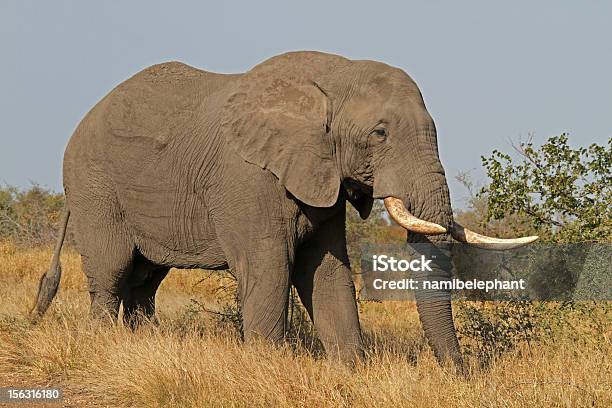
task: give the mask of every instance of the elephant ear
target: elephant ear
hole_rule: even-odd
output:
[[[329,207],[335,204],[339,195],[340,179],[332,153],[333,149],[331,137],[328,133],[331,108],[329,100],[323,91],[312,81],[297,79],[293,76],[270,75],[270,72],[261,74],[250,72],[243,77],[225,104],[221,128],[227,142],[243,159],[273,173],[291,194],[307,205],[318,207]]]

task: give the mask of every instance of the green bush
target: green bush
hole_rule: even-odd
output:
[[[490,180],[477,194],[473,193],[473,184],[464,173],[457,177],[468,189],[471,196],[469,203],[471,208],[458,214],[461,222],[469,226],[502,236],[514,232],[540,235],[542,242],[559,244],[582,243],[601,243],[590,252],[586,269],[581,265],[586,255],[577,259],[564,253],[565,247],[559,245],[539,254],[533,264],[545,264],[552,274],[537,276],[537,288],[547,297],[561,299],[568,288],[577,288],[576,298],[582,299],[597,296],[605,299],[607,294],[591,293],[594,288],[608,288],[609,269],[605,269],[608,259],[600,259],[608,253],[600,246],[612,241],[612,137],[605,145],[571,148],[566,133],[549,139],[539,147],[528,141],[515,146],[515,156],[494,149],[489,157],[482,157],[483,165]],[[568,300],[559,302],[535,302],[523,301],[501,302],[460,302],[455,307],[458,333],[467,354],[474,356],[484,365],[521,344],[535,341],[550,342],[563,338],[576,342],[592,341],[604,343],[608,340],[612,306],[610,302],[601,302]],[[559,270],[582,271],[582,279],[574,275],[558,276]],[[603,271],[596,268],[603,265]]]
[[[486,366],[496,358],[513,349],[520,343],[529,343],[533,340],[537,340],[542,331],[540,325],[544,323],[539,318],[542,312],[536,303],[525,301],[506,301],[502,302],[490,302],[478,304],[470,302],[462,302],[457,304],[456,313],[457,331],[465,352],[468,356],[475,357],[482,366]]]
[[[487,366],[497,358],[523,344],[530,349],[532,343],[538,342],[551,344],[563,339],[575,343],[591,343],[597,347],[603,346],[608,342],[610,323],[612,316],[612,303],[608,302],[577,301],[552,302],[509,301],[505,302],[458,302],[455,307],[457,331],[466,355],[477,359],[482,366]]]
[[[57,233],[57,225],[59,221],[64,203],[64,194],[54,192],[34,184],[28,189],[21,189],[9,186],[0,189],[0,239],[9,239],[19,244],[31,246],[46,245],[54,241]]]

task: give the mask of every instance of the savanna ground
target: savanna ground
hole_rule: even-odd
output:
[[[234,316],[231,277],[200,271],[172,271],[162,285],[157,297],[160,326],[148,325],[134,332],[122,326],[100,326],[87,319],[88,296],[78,254],[70,248],[64,249],[62,259],[64,272],[59,293],[44,319],[36,325],[29,322],[26,316],[32,304],[40,274],[47,269],[51,256],[51,248],[27,248],[4,242],[0,247],[0,386],[50,386],[63,388],[65,395],[64,406],[85,407],[189,407],[246,406],[317,407],[330,406],[393,407],[408,406],[431,407],[463,407],[612,406],[612,375],[609,308],[606,304],[565,313],[563,317],[569,324],[549,325],[541,336],[524,336],[507,328],[503,335],[521,337],[488,360],[486,354],[495,348],[495,332],[480,324],[474,331],[474,320],[466,320],[466,311],[487,310],[481,305],[455,305],[466,357],[472,371],[470,380],[459,378],[449,369],[440,368],[426,344],[413,302],[360,303],[361,318],[367,345],[367,360],[353,369],[324,358],[299,310],[295,307],[287,343],[283,348],[264,344],[241,344]],[[528,318],[520,312],[515,321]]]
[[[70,245],[70,235],[62,253],[63,273],[60,291],[44,318],[35,325],[26,318],[36,293],[39,276],[48,268],[64,197],[35,186],[27,190],[0,187],[0,387],[58,387],[64,390],[63,406],[80,407],[560,407],[612,407],[612,302],[455,302],[453,306],[461,345],[470,373],[468,380],[454,374],[453,369],[439,367],[425,341],[414,302],[359,302],[367,358],[353,369],[325,358],[303,311],[294,301],[285,346],[278,347],[267,344],[242,344],[232,276],[217,273],[173,270],[162,284],[157,296],[159,326],[148,324],[134,332],[120,325],[99,325],[88,319],[89,298],[78,255]],[[612,244],[612,137],[606,145],[572,148],[564,134],[537,147],[531,141],[515,146],[519,160],[497,150],[482,161],[490,181],[478,191],[464,173],[457,178],[471,191],[467,210],[458,211],[456,218],[464,225],[480,232],[500,237],[537,234],[546,243],[600,242]],[[351,263],[359,273],[359,244],[405,242],[405,232],[388,224],[379,202],[367,222],[359,220],[354,210],[347,212],[347,238]]]

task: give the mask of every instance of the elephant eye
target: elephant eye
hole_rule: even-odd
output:
[[[387,135],[387,133],[386,129],[382,128],[376,128],[375,130],[374,128],[373,134],[374,134],[380,138],[382,139],[386,139]]]

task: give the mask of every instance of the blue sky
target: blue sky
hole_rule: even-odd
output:
[[[479,159],[495,148],[510,151],[511,143],[534,133],[536,142],[567,131],[573,145],[603,144],[612,134],[612,2],[596,1],[430,2],[386,1],[237,1],[194,2],[117,1],[97,2],[67,1],[37,2],[8,0],[0,4],[0,182],[26,187],[32,181],[56,190],[61,190],[61,159],[66,142],[83,115],[114,86],[146,66],[168,60],[179,60],[206,70],[221,72],[242,72],[269,57],[289,50],[318,50],[340,54],[350,58],[379,60],[403,69],[415,79],[436,122],[442,162],[449,178],[454,206],[461,206],[467,193],[453,178],[460,171],[470,171],[477,181],[485,182]]]

